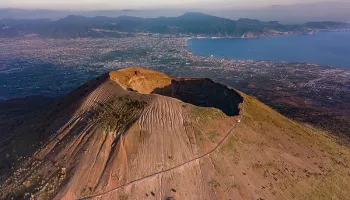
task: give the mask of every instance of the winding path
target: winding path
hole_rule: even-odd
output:
[[[233,129],[237,127],[238,124],[242,119],[243,114],[244,110],[244,101],[243,101],[241,110],[239,116],[236,121],[234,125],[232,127],[227,133],[214,148],[210,151],[200,156],[187,161],[183,163],[168,169],[157,172],[154,173],[141,178],[137,179],[134,180],[119,186],[111,189],[102,193],[85,197],[83,197],[76,200],[85,200],[94,198],[102,196],[121,188],[128,186],[134,183],[139,182],[144,180],[158,175],[164,173],[174,170],[188,164],[196,161],[204,157],[209,155],[218,149],[226,140],[229,136],[233,130]]]

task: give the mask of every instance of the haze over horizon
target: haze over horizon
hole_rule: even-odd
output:
[[[34,9],[56,9],[79,10],[115,9],[153,9],[166,8],[177,9],[181,8],[213,9],[238,9],[259,8],[280,5],[308,4],[312,3],[346,3],[350,2],[349,0],[327,0],[327,2],[323,0],[287,0],[282,2],[278,0],[264,0],[257,2],[254,0],[220,0],[216,1],[212,0],[170,0],[166,2],[159,0],[151,0],[146,2],[142,0],[137,0],[121,1],[111,2],[107,0],[78,0],[73,2],[68,0],[54,0],[50,1],[38,0],[33,0],[29,1],[25,0],[4,0],[0,2],[0,8],[11,8]]]
[[[329,0],[326,2],[322,0],[308,0],[304,1],[298,0],[289,0],[282,2],[275,0],[264,0],[257,3],[252,0],[242,1],[244,0],[218,0],[218,3],[211,0],[170,0],[165,3],[158,0],[152,0],[146,4],[140,0],[131,0],[127,2],[115,2],[111,3],[106,0],[99,1],[95,0],[80,0],[72,2],[65,0],[60,1],[56,0],[45,2],[41,0],[26,1],[22,0],[4,0],[0,2],[0,19],[8,18],[19,19],[38,19],[47,18],[53,20],[57,20],[65,17],[69,15],[79,15],[87,17],[103,16],[110,17],[116,17],[125,15],[130,16],[146,18],[167,17],[176,17],[190,11],[200,12],[224,18],[235,20],[242,18],[246,18],[257,19],[263,21],[278,21],[285,24],[299,24],[311,21],[331,21],[350,22],[350,0]]]

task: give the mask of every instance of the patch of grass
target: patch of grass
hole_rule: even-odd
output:
[[[254,98],[247,96],[245,96],[246,101],[244,113],[244,119],[236,131],[247,130],[265,135],[263,136],[268,140],[264,140],[265,144],[269,145],[278,144],[282,137],[292,138],[294,142],[298,141],[303,145],[308,145],[305,148],[315,149],[317,152],[321,150],[322,154],[315,155],[332,156],[343,159],[345,164],[349,165],[349,161],[345,158],[349,158],[349,152],[347,147],[344,147],[336,143],[336,140],[327,134],[311,127],[300,124],[283,116]],[[292,198],[296,199],[348,199],[350,190],[349,177],[350,172],[348,168],[341,165],[332,164],[333,170],[326,175],[314,176],[307,177],[302,181],[303,185],[289,180],[290,188],[294,188]],[[261,172],[265,178],[270,175],[271,170],[275,170],[277,174],[278,167],[270,163],[258,163],[251,166],[253,170]],[[285,196],[277,197],[277,199],[285,199]],[[225,146],[227,152],[230,152],[230,148]],[[266,145],[260,144],[256,144],[260,147]],[[296,152],[293,156],[299,156]]]
[[[338,199],[340,200],[345,199],[349,199],[350,184],[349,183],[349,176],[343,175],[342,174],[346,173],[344,169],[344,171],[340,169],[340,172],[338,171],[334,174],[321,179],[316,181],[312,186],[305,188],[299,188],[300,190],[296,195],[296,199],[308,199],[312,200],[325,199]],[[310,185],[312,184],[307,184]]]
[[[198,137],[200,141],[204,141],[205,140],[204,136],[200,133],[198,136]]]
[[[195,143],[195,138],[191,136],[188,136],[188,137],[190,144],[195,144],[196,142]]]
[[[83,196],[88,196],[93,194],[94,190],[92,187],[86,187],[81,191],[83,192],[81,192]]]
[[[220,186],[220,183],[218,182],[214,179],[212,179],[212,180],[208,182],[208,186],[209,185],[214,188],[216,188]]]
[[[336,143],[336,139],[332,138],[326,133],[309,126],[306,126],[289,119],[267,106],[260,102],[255,98],[245,96],[246,101],[245,108],[246,114],[244,117],[244,124],[250,127],[254,130],[259,132],[274,133],[282,133],[297,139],[304,140],[320,149],[325,151],[333,155],[338,155],[340,151],[345,152],[339,148],[339,144]]]
[[[220,151],[225,155],[230,157],[235,164],[237,164],[240,159],[240,154],[236,148],[236,143],[234,137],[232,137],[232,136],[228,138],[227,142],[223,143],[224,144],[220,147]]]
[[[264,171],[266,169],[274,169],[278,167],[274,164],[275,163],[269,162],[267,163],[256,163],[251,165],[252,169],[258,171]]]
[[[215,142],[219,137],[220,135],[218,131],[214,130],[210,132],[209,132],[208,136],[209,134],[209,138],[211,142]]]
[[[225,114],[219,110],[214,108],[210,108],[194,106],[191,106],[190,110],[189,111],[190,118],[197,121],[201,124],[204,124],[210,122],[211,120],[221,118],[225,116]]]
[[[99,105],[99,106],[95,111],[94,115],[92,117],[93,122],[99,125],[102,129],[112,131],[119,131],[125,128],[129,125],[136,120],[140,112],[145,106],[147,102],[130,99],[129,95],[115,98],[111,101]]]
[[[258,142],[257,146],[262,147],[268,146],[267,145],[265,142],[261,141],[259,142]]]
[[[130,198],[126,195],[119,195],[119,199],[122,200],[128,200]]]
[[[204,141],[205,139],[205,138],[202,133],[200,129],[192,123],[188,122],[185,125],[186,129],[191,130],[189,129],[193,129],[196,139],[197,137],[200,141]],[[192,139],[193,144],[195,139],[193,138],[192,138]]]

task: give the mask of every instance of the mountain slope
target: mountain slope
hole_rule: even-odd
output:
[[[258,20],[242,19],[236,21],[196,12],[190,12],[178,17],[138,18],[140,17],[121,16],[116,18],[106,17],[86,17],[74,15],[70,15],[56,21],[38,19],[28,20],[0,19],[0,37],[21,37],[35,34],[43,37],[66,38],[103,37],[121,37],[121,33],[152,33],[177,35],[178,34],[195,35],[231,37],[238,37],[248,33],[253,34],[258,37],[284,34],[289,32],[302,33],[312,30],[326,30],[345,29],[350,27],[348,23],[326,22],[313,22],[302,25],[283,25],[275,21],[271,22],[263,22]]]
[[[32,197],[36,199],[77,199],[81,198],[114,199],[245,199],[325,199],[329,198],[344,199],[349,195],[349,149],[336,143],[332,138],[311,128],[296,123],[282,116],[253,98],[207,79],[187,79],[171,77],[156,71],[138,68],[130,68],[107,74],[82,86],[45,111],[15,130],[16,136],[0,146],[1,180],[0,198],[12,198],[19,199]]]

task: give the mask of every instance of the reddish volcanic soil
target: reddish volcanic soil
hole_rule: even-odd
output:
[[[13,137],[0,144],[0,199],[118,199],[122,200],[133,199],[316,199],[347,199],[350,195],[350,150],[340,145],[328,134],[289,120],[257,100],[226,86],[214,82],[208,79],[187,79],[171,77],[156,71],[139,68],[129,68],[123,70],[112,72],[87,83],[63,98],[56,104],[39,113],[12,131]]]

